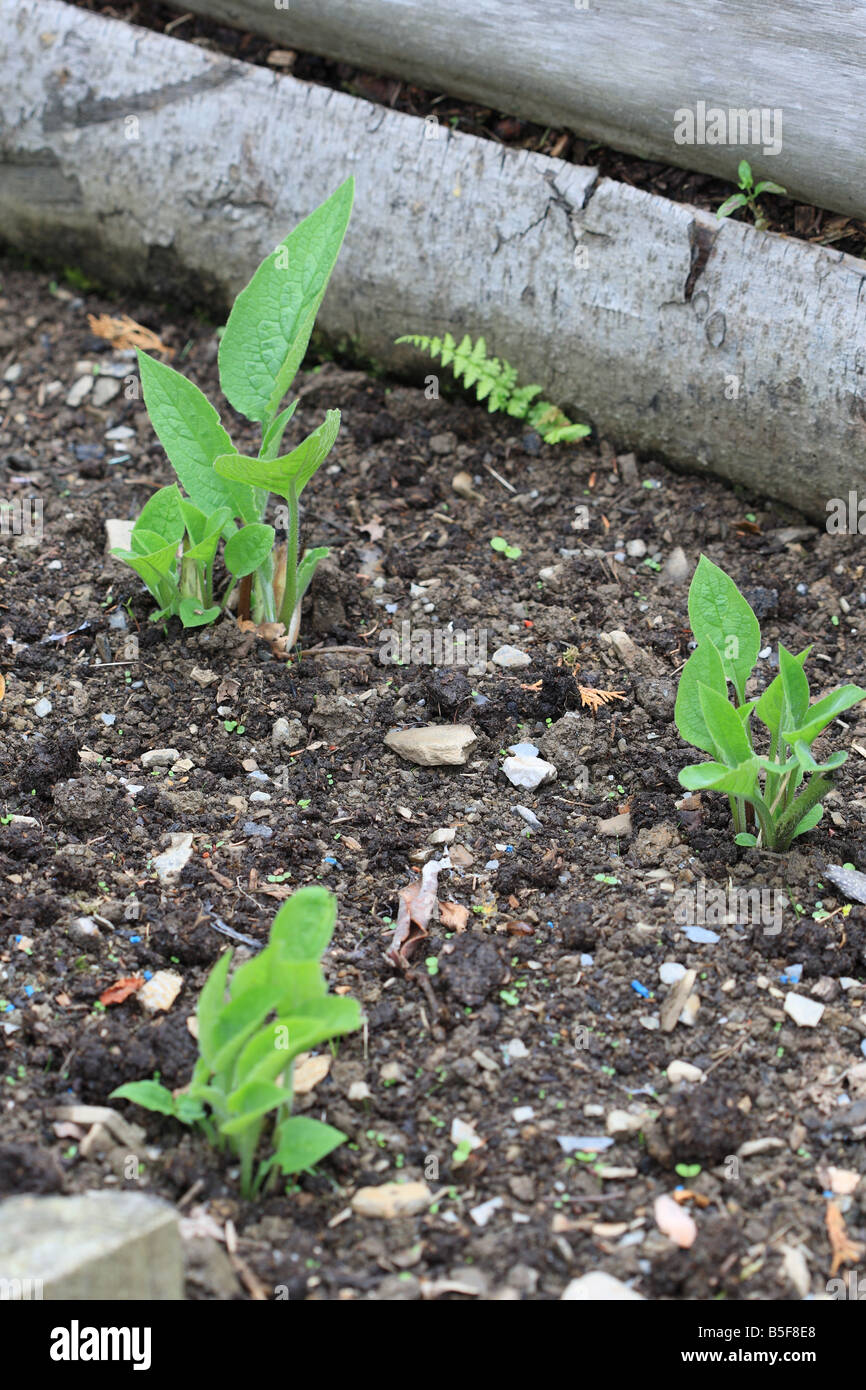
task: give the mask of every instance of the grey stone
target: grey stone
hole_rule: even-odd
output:
[[[133,1193],[88,1192],[77,1196],[20,1196],[8,1198],[0,1207],[0,1286],[16,1298],[25,1297],[26,1281],[41,1281],[41,1295],[47,1300],[167,1301],[183,1299],[183,1265],[177,1217],[173,1207],[149,1195]]]
[[[400,730],[392,729],[385,736],[384,743],[391,749],[411,762],[424,766],[449,765],[464,765],[470,751],[477,741],[474,731],[467,725],[430,725],[412,729]]]

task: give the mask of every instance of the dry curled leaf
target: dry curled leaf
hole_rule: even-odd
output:
[[[127,315],[113,317],[106,314],[98,316],[88,314],[88,322],[94,335],[107,341],[116,349],[123,350],[139,348],[145,351],[157,352],[173,358],[175,352],[165,345],[153,331],[137,323]]]
[[[438,908],[437,890],[439,873],[446,865],[441,861],[431,860],[424,866],[420,880],[413,881],[400,892],[396,928],[386,958],[396,965],[406,966],[409,949],[428,936],[427,925]]]
[[[127,977],[119,980],[102,992],[99,998],[99,1002],[106,1006],[120,1003],[143,987],[145,983],[144,977]]]
[[[599,708],[615,699],[620,700],[625,700],[625,692],[599,689],[578,685],[578,689],[581,699],[582,706],[591,708],[593,713],[597,713]]]
[[[830,1272],[830,1278],[835,1276],[840,1266],[844,1264],[856,1264],[862,1259],[865,1247],[849,1237],[841,1210],[836,1202],[828,1201],[825,1219],[833,1257]]]
[[[469,919],[469,909],[462,905],[450,901],[440,902],[439,907],[440,921],[445,928],[461,932],[465,930]]]

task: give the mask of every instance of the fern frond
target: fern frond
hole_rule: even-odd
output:
[[[420,335],[406,335],[394,340],[398,344],[408,344],[428,353],[433,359],[440,358],[442,366],[450,366],[456,380],[468,389],[474,388],[478,402],[486,401],[489,413],[504,411],[514,418],[526,419],[547,443],[571,442],[584,437],[591,432],[589,427],[572,423],[559,408],[547,401],[535,399],[543,391],[539,385],[517,386],[517,370],[507,360],[488,356],[485,338],[481,336],[473,343],[469,334],[465,334],[458,345],[451,333],[446,332],[443,338]]]

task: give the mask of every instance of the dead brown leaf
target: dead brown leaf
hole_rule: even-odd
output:
[[[431,860],[424,866],[420,880],[413,881],[400,891],[396,927],[386,958],[396,965],[403,967],[407,966],[409,949],[428,936],[427,926],[438,907],[437,889],[439,872],[444,866],[441,861]]]
[[[445,902],[439,902],[439,915],[442,925],[448,929],[460,932],[465,931],[469,918],[469,908],[451,901]]]
[[[157,352],[173,358],[175,352],[165,345],[153,331],[139,324],[126,315],[114,317],[105,314],[98,316],[88,314],[88,322],[94,335],[111,343],[115,349],[124,350],[139,348],[145,351]]]
[[[106,1006],[120,1003],[145,985],[144,977],[127,977],[119,980],[102,992],[99,997],[100,1003]]]
[[[834,1277],[842,1264],[857,1264],[863,1257],[865,1247],[849,1237],[841,1210],[836,1202],[828,1201],[825,1219],[833,1257],[829,1277]]]

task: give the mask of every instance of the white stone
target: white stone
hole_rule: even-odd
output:
[[[503,772],[512,784],[526,790],[534,790],[540,786],[555,779],[558,774],[554,765],[538,757],[520,757],[512,756],[505,759],[502,765]]]
[[[699,1082],[703,1077],[704,1073],[699,1067],[678,1058],[669,1064],[666,1071],[667,1078],[673,1084],[683,1081]]]
[[[175,883],[191,856],[193,844],[193,834],[190,832],[172,833],[170,847],[152,861],[160,882],[168,886]]]
[[[561,1297],[561,1301],[645,1301],[644,1296],[629,1287],[621,1281],[601,1270],[589,1272],[569,1282]]]
[[[402,730],[392,729],[385,736],[384,743],[391,749],[407,760],[422,766],[452,765],[464,765],[478,738],[469,725],[429,725],[422,727]]]
[[[170,766],[180,758],[179,750],[172,748],[148,750],[141,755],[139,760],[142,766],[148,769],[161,766]]]
[[[662,982],[669,985],[675,984],[682,978],[685,973],[686,969],[682,964],[675,962],[664,962],[659,969],[659,976]]]
[[[798,1026],[813,1028],[818,1025],[825,1010],[825,1005],[815,1000],[797,994],[790,991],[785,997],[784,1006],[784,1011]]]
[[[172,1005],[183,987],[183,978],[173,971],[159,971],[137,992],[136,997],[142,1008],[148,1013],[166,1012]]]
[[[532,659],[530,655],[509,644],[505,644],[496,650],[491,658],[494,664],[506,669],[525,667],[531,664]]]

